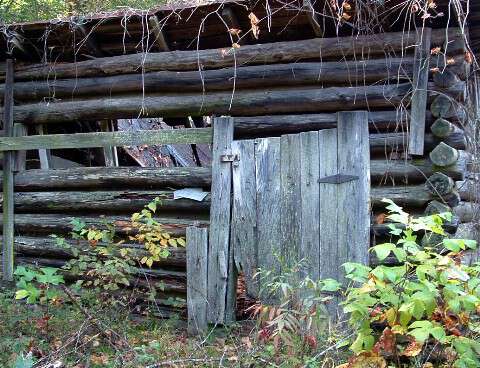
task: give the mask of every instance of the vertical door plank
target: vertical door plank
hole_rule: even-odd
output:
[[[280,266],[276,254],[279,255],[281,248],[281,179],[280,172],[281,168],[280,145],[280,138],[271,138],[257,139],[255,147],[255,167],[257,206],[257,266],[263,270],[270,271],[274,274],[278,274],[280,270]],[[261,292],[263,285],[259,279],[259,289]],[[262,300],[266,300],[265,295]]]
[[[299,261],[298,256],[298,250],[300,246],[302,229],[301,218],[301,164],[300,153],[301,141],[299,133],[294,135],[285,135],[281,137],[281,210],[282,256],[285,262],[290,266]]]
[[[107,167],[117,167],[119,166],[118,162],[118,158],[117,149],[115,146],[111,146],[107,147],[103,147],[103,154],[106,168]],[[113,132],[114,128],[113,124],[111,120],[103,120],[99,122],[99,124],[102,132]]]
[[[338,209],[337,205],[338,189],[338,185],[326,183],[319,183],[319,204],[320,212],[319,216],[320,230],[319,236],[320,240],[320,251],[319,258],[320,278],[324,279],[329,278],[340,279],[343,273],[339,266],[338,255],[338,243],[337,229]],[[337,129],[327,129],[319,131],[319,179],[338,174],[337,141]]]
[[[368,264],[368,259],[370,219],[369,209],[370,193],[370,164],[368,122],[368,113],[363,111],[355,111],[338,113],[338,122],[337,126],[338,136],[338,173],[357,176],[359,179],[343,183],[338,185],[338,258],[337,265],[346,262],[354,262]]]
[[[186,236],[187,244],[186,248],[187,266],[187,301],[188,323],[188,330],[189,334],[194,335],[200,334],[206,332],[208,326],[207,319],[207,277],[208,273],[207,269],[208,249],[208,228],[187,227],[186,232]]]
[[[318,132],[305,132],[300,134],[301,146],[297,148],[301,150],[301,178],[300,182],[301,200],[301,240],[298,255],[299,260],[304,260],[304,264],[307,275],[314,279],[319,279],[319,236],[320,232],[319,221],[319,214],[320,212],[319,201],[319,139]]]
[[[427,94],[429,71],[429,62],[431,39],[431,28],[421,28],[417,34],[417,46],[415,50],[413,84],[413,93],[411,103],[411,112],[409,142],[409,148],[408,153],[414,155],[424,155],[425,124],[428,92]]]
[[[230,246],[231,196],[232,176],[231,162],[223,162],[220,157],[230,151],[233,138],[233,119],[228,117],[222,117],[214,119],[214,128],[212,154],[212,174],[211,197],[210,226],[208,268],[209,272],[208,285],[208,319],[210,323],[224,324],[229,311],[226,311],[227,299],[233,300],[226,294],[236,292],[230,288],[227,290],[228,277],[234,277],[235,270],[229,269],[231,257]]]
[[[14,156],[14,152],[5,151],[3,158],[3,224],[2,259],[2,277],[5,282],[13,281],[14,255],[13,251],[14,235],[14,185],[13,180]],[[6,74],[4,98],[4,129],[6,137],[12,137],[14,133],[13,111],[14,103],[13,91],[14,85],[14,71],[13,60],[9,59],[6,62]]]
[[[240,161],[234,161],[233,168],[233,198],[232,221],[232,233],[231,233],[234,258],[237,270],[242,270],[245,278],[247,291],[248,294],[256,297],[258,294],[258,289],[257,280],[253,278],[257,269],[257,252],[256,229],[256,187],[255,164],[255,144],[254,140],[242,140],[233,142],[232,149],[232,153],[238,157]]]

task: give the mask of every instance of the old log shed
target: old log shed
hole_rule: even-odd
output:
[[[453,21],[440,16],[428,18],[423,29],[415,16],[406,22],[394,21],[402,15],[398,0],[379,10],[383,16],[377,22],[383,33],[363,33],[346,22],[338,25],[333,17],[321,17],[322,30],[312,25],[310,12],[303,11],[303,1],[275,2],[226,2],[176,9],[159,7],[141,15],[122,13],[87,17],[76,27],[76,19],[11,25],[8,34],[23,42],[22,48],[12,48],[12,39],[0,38],[0,95],[2,100],[3,134],[0,143],[3,159],[3,278],[11,276],[13,250],[16,264],[61,265],[73,255],[56,247],[49,234],[66,234],[73,217],[95,226],[99,215],[116,224],[119,235],[127,232],[129,215],[153,198],[161,196],[160,218],[166,229],[177,235],[190,234],[191,248],[172,250],[172,257],[146,271],[151,279],[166,284],[157,302],[165,316],[177,311],[166,303],[169,296],[187,296],[191,332],[204,329],[207,321],[224,323],[234,318],[236,271],[244,273],[248,295],[258,297],[258,286],[250,277],[258,265],[276,267],[268,244],[273,240],[299,243],[299,254],[319,258],[318,265],[309,269],[313,275],[339,275],[338,265],[327,265],[326,259],[340,261],[321,246],[322,238],[339,234],[322,233],[318,238],[305,228],[320,229],[329,221],[312,221],[312,214],[325,212],[329,204],[321,197],[317,202],[304,200],[326,190],[345,204],[347,188],[363,188],[358,197],[358,211],[371,210],[356,226],[374,244],[388,238],[381,198],[390,197],[416,216],[451,207],[458,217],[447,229],[454,234],[458,223],[476,222],[476,195],[467,195],[466,186],[471,189],[476,151],[466,134],[473,117],[461,108],[472,104],[479,112],[479,86],[474,71],[477,66],[473,57],[480,46],[477,29],[480,7],[473,5],[468,39]],[[344,142],[355,142],[357,150],[344,149],[344,154],[363,157],[363,169],[329,159]],[[175,189],[199,187],[210,193],[202,202],[173,199]],[[349,253],[338,244],[337,254],[359,260],[368,259],[368,243]],[[83,167],[66,162],[55,164],[56,151],[65,159],[81,161]],[[344,124],[364,124],[354,141],[348,135],[355,130]],[[448,12],[448,1],[437,1],[437,12]],[[325,10],[323,1],[313,5],[319,18]],[[280,235],[283,226],[293,227],[287,237]],[[114,149],[124,146],[131,160]],[[88,252],[87,244],[78,244],[79,251]],[[79,35],[88,35],[86,42],[77,43]],[[138,244],[124,245],[142,253]],[[252,26],[250,12],[260,20]],[[175,158],[181,167],[169,167]],[[219,115],[230,115],[233,119],[218,119]],[[312,185],[316,174],[321,186]],[[213,308],[204,308],[207,300]]]

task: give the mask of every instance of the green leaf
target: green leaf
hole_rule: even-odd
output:
[[[153,212],[156,212],[157,206],[156,202],[151,202],[147,205],[148,209],[149,209]]]
[[[333,292],[337,291],[341,288],[341,284],[336,280],[332,279],[324,279],[326,280],[322,280],[322,284],[321,291],[328,292]]]
[[[17,290],[15,294],[15,299],[18,300],[24,299],[28,297],[29,296],[29,292],[27,290],[23,289],[19,290]]]
[[[446,334],[444,329],[440,326],[436,326],[430,330],[430,334],[436,339],[440,342],[445,342],[446,338]]]
[[[381,261],[385,260],[396,247],[396,245],[392,243],[383,243],[385,244],[380,244],[373,247],[373,251],[374,250],[379,261]]]

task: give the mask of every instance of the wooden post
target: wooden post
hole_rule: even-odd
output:
[[[233,118],[229,117],[214,118],[213,124],[214,128],[212,154],[212,183],[211,187],[212,199],[210,213],[210,225],[208,270],[209,274],[208,283],[208,322],[216,324],[222,324],[232,317],[234,310],[235,294],[234,281],[236,281],[235,272],[232,268],[233,254],[230,248],[231,195],[232,183],[232,176],[231,147],[233,139]]]
[[[17,151],[16,153],[15,151],[14,164],[14,172],[17,172],[26,170],[26,151]],[[14,124],[14,130],[13,134],[15,137],[26,136],[27,134],[27,129],[25,125],[23,124]]]
[[[188,227],[186,231],[186,238],[187,244],[186,248],[187,266],[187,301],[188,323],[188,334],[195,335],[203,333],[207,330],[207,297],[208,285],[207,280],[208,272],[207,268],[208,252],[208,229],[204,228]]]
[[[166,51],[170,51],[167,40],[166,39],[159,20],[157,16],[154,15],[149,18],[149,25],[151,29],[151,31],[155,37],[154,43],[156,44],[159,50],[164,52]]]
[[[110,167],[117,167],[118,165],[118,160],[117,149],[114,145],[109,147],[104,147],[103,149],[103,153],[105,162],[105,166]],[[112,121],[108,120],[104,120],[99,122],[101,130],[101,131],[106,132],[113,132],[114,130],[113,124]]]
[[[38,152],[40,164],[40,168],[43,169],[50,169],[51,167],[51,157],[50,150],[44,149],[39,149]],[[37,125],[36,128],[37,132],[40,136],[44,134],[44,125]]]
[[[3,231],[2,254],[2,272],[3,280],[8,282],[13,280],[14,256],[13,252],[14,240],[14,179],[13,175],[14,157],[14,152],[7,151],[4,153],[3,164]],[[5,88],[4,111],[4,126],[5,136],[12,137],[14,133],[13,110],[14,100],[13,96],[14,76],[14,66],[12,58],[6,61],[6,79]]]
[[[409,148],[408,153],[414,155],[423,155],[424,151],[424,143],[425,125],[427,102],[428,93],[427,89],[428,85],[429,69],[429,60],[431,40],[431,28],[423,28],[417,35],[417,46],[415,52],[413,84],[413,94],[411,104],[411,116],[409,142]]]

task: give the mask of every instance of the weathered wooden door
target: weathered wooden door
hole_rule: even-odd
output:
[[[233,165],[233,205],[231,235],[235,263],[238,269],[243,271],[247,281],[247,290],[252,295],[258,295],[259,285],[252,278],[258,267],[279,272],[280,266],[276,254],[281,255],[290,262],[304,260],[308,274],[313,278],[331,278],[341,279],[343,272],[341,265],[347,261],[368,263],[369,229],[370,160],[369,152],[367,112],[340,112],[338,116],[337,128],[277,137],[233,142],[233,152],[240,160]]]

